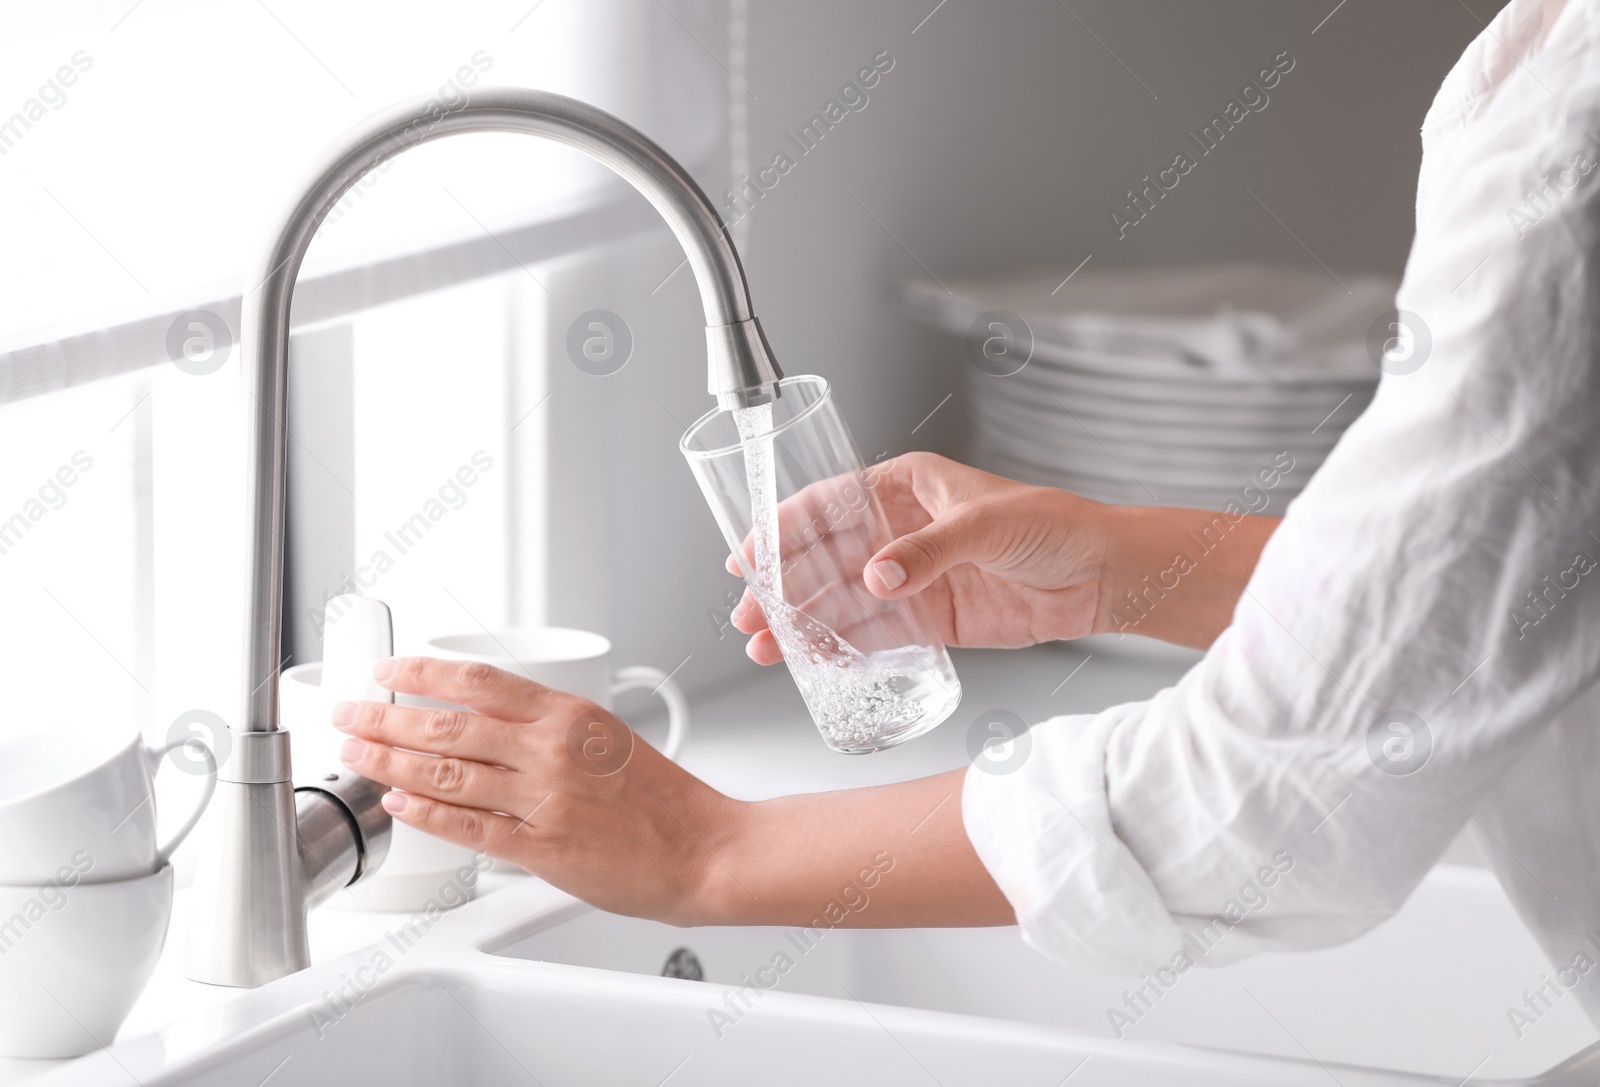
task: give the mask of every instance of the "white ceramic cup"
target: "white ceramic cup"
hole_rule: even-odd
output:
[[[161,745],[148,745],[137,735],[112,749],[86,755],[81,746],[58,733],[38,733],[0,744],[0,885],[44,885],[79,852],[87,854],[92,865],[82,878],[99,883],[149,876],[162,869],[199,820],[215,789],[216,762],[212,753],[199,738],[177,738]],[[158,841],[154,779],[167,754],[187,744],[206,766],[203,791],[195,810],[165,842]]]
[[[614,670],[611,660],[612,644],[604,635],[578,629],[557,627],[520,627],[496,631],[445,635],[427,640],[427,654],[441,659],[481,661],[549,687],[585,698],[610,711],[615,694],[643,688],[659,695],[668,709],[668,732],[659,749],[669,758],[676,760],[686,742],[689,726],[688,702],[669,674],[651,666],[634,666]],[[421,705],[446,705],[424,699],[402,700]]]
[[[289,730],[293,774],[297,783],[311,783],[322,773],[342,770],[339,752],[346,735],[332,726],[331,713],[334,700],[321,690],[323,662],[314,662],[294,666],[282,672],[279,681],[279,715],[281,727]]]
[[[0,1056],[31,1058],[73,1058],[110,1044],[156,968],[166,937],[173,899],[173,870],[170,864],[147,876],[106,883],[83,882],[90,872],[69,860],[50,879],[33,886],[0,886]]]

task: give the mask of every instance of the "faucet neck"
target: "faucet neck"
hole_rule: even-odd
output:
[[[744,271],[725,225],[691,175],[658,145],[614,116],[574,99],[532,89],[482,89],[444,113],[435,100],[420,98],[391,107],[358,124],[341,139],[284,218],[244,300],[241,338],[243,379],[250,396],[247,465],[249,484],[247,530],[251,548],[247,608],[246,704],[239,729],[268,732],[277,728],[277,685],[282,619],[285,475],[287,438],[285,420],[287,359],[292,291],[302,262],[321,222],[350,187],[374,167],[414,146],[453,134],[498,131],[543,137],[574,148],[605,164],[640,191],[662,216],[683,247],[701,294],[707,328],[710,391],[725,408],[750,406],[776,399],[780,371],[752,310]]]

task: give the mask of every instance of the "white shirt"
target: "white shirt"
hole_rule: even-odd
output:
[[[1597,952],[1584,933],[1600,927],[1600,414],[1600,0],[1512,0],[1448,75],[1424,123],[1416,237],[1395,306],[1402,311],[1375,401],[1342,439],[1264,549],[1228,628],[1183,680],[1148,701],[1035,725],[1025,758],[977,762],[964,780],[964,823],[981,858],[1015,908],[1025,940],[1051,958],[1108,972],[1138,974],[1174,964],[1221,965],[1257,951],[1313,949],[1350,940],[1395,913],[1465,823],[1473,822],[1501,880],[1556,967]],[[1600,1020],[1600,970],[1586,972],[1577,990],[1590,1014]]]

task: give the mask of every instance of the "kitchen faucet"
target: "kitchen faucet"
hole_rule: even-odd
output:
[[[498,131],[538,135],[587,153],[636,187],[661,214],[686,252],[705,311],[710,393],[724,410],[756,406],[776,400],[782,375],[751,307],[743,269],[725,225],[701,189],[681,166],[645,135],[602,110],[562,96],[531,89],[484,89],[447,108],[434,99],[415,99],[379,113],[348,130],[295,201],[275,234],[242,304],[241,377],[252,399],[247,405],[248,541],[246,695],[240,724],[229,726],[228,758],[220,773],[196,885],[188,949],[187,976],[206,983],[252,987],[309,966],[306,911],[381,866],[393,824],[379,803],[383,787],[345,771],[297,791],[291,781],[289,733],[278,726],[278,681],[283,589],[287,361],[293,288],[304,256],[326,214],[364,174],[411,147],[451,134]]]

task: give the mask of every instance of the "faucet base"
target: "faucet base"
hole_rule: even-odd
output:
[[[380,804],[386,787],[346,771],[322,774],[315,784],[296,789],[289,779],[289,733],[281,731],[233,733],[230,758],[217,783],[217,791],[201,831],[202,859],[195,881],[195,908],[188,935],[186,975],[203,983],[252,988],[310,965],[306,918],[309,909],[380,868],[392,837],[392,819]]]
[[[221,780],[202,830],[204,844],[194,890],[194,913],[189,927],[186,973],[192,980],[215,985],[253,987],[309,966],[303,866],[295,838],[296,804],[292,782],[250,783]]]

